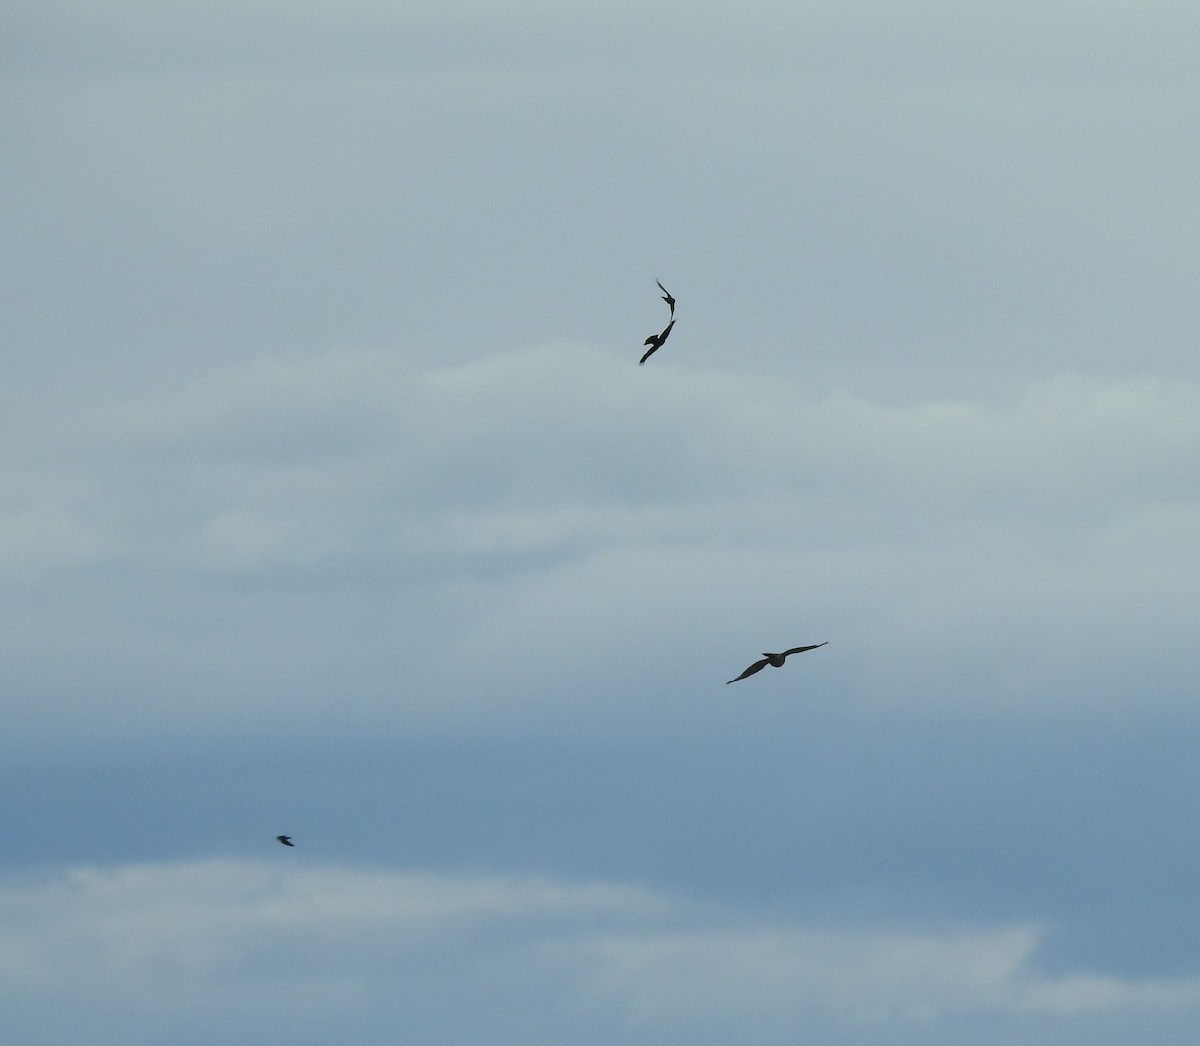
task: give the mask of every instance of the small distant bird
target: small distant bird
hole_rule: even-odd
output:
[[[656,278],[656,280],[659,289],[663,291],[663,300],[669,305],[671,318],[673,318],[675,309],[676,300]]]
[[[286,835],[280,835],[276,837],[277,841],[284,845],[289,847],[293,847],[294,845],[291,841],[291,837]]]
[[[737,677],[728,681],[727,684],[741,680],[760,671],[768,665],[775,668],[782,667],[787,657],[794,654],[814,649],[826,645],[828,641],[818,644],[798,647],[789,649],[781,653],[774,653],[764,652],[764,657],[747,668]]]
[[[639,361],[639,365],[644,364],[646,360],[658,349],[665,343],[676,321],[672,318],[666,328],[659,334],[649,336],[642,344],[651,346]]]

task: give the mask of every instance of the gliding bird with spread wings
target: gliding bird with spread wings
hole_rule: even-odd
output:
[[[797,647],[789,649],[780,653],[774,653],[764,652],[764,658],[747,667],[737,678],[728,680],[726,684],[742,680],[760,671],[769,665],[776,668],[782,667],[787,657],[794,654],[814,649],[826,645],[828,641],[817,644]]]

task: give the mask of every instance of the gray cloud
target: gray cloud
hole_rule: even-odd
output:
[[[173,694],[169,720],[186,733],[243,726],[286,703],[292,730],[315,728],[351,688],[377,692],[395,672],[410,682],[406,698],[364,702],[398,728],[426,727],[475,707],[514,725],[558,722],[563,691],[593,695],[567,716],[644,720],[639,679],[664,691],[658,714],[676,716],[706,680],[726,678],[760,647],[831,638],[842,656],[795,668],[872,701],[972,701],[1021,708],[1118,702],[1140,678],[1155,678],[1155,698],[1171,706],[1189,691],[1186,621],[1195,601],[1188,528],[1196,510],[1197,390],[1181,384],[1063,377],[1033,384],[1018,397],[889,405],[780,380],[767,389],[730,373],[633,370],[632,361],[582,349],[544,348],[462,368],[419,368],[392,351],[348,352],[229,366],[189,384],[82,409],[9,417],[14,434],[0,562],[22,584],[24,613],[3,628],[9,659],[57,732],[64,718],[93,734],[95,694],[105,694],[103,717],[116,731],[157,719],[146,708]],[[48,673],[30,631],[58,634],[57,668]],[[58,595],[64,585],[78,588],[71,604]]]

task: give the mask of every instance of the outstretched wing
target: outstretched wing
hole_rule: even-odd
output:
[[[644,364],[647,359],[659,348],[661,343],[658,343],[651,346],[639,361],[639,365]]]
[[[665,343],[676,321],[672,318],[670,322],[658,337],[659,345]]]
[[[788,649],[782,653],[785,658],[790,655],[818,648],[827,644],[827,641],[817,644],[804,646]]]
[[[738,676],[734,679],[727,681],[727,684],[741,680],[760,671],[769,664],[769,658],[763,658],[747,668]]]
[[[663,292],[663,299],[668,305],[671,311],[671,315],[673,316],[676,300],[664,286],[656,278],[656,283],[661,291]]]

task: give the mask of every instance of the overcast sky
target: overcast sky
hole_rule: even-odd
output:
[[[13,1042],[662,1046],[1177,1046],[1200,1020],[1197,622],[1200,617],[1200,71],[1200,12],[1172,1],[812,2],[206,0],[193,4],[14,0],[0,28],[0,696],[0,1005]],[[642,341],[668,320],[655,278],[679,300],[671,340],[641,368]],[[829,643],[726,687],[760,651]]]

